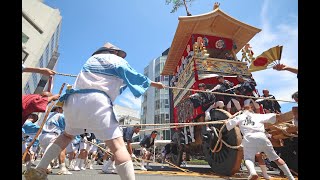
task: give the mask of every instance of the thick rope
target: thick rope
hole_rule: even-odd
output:
[[[243,146],[242,145],[242,144],[234,146],[230,145],[223,140],[222,137],[222,131],[224,127],[225,129],[226,124],[225,124],[220,128],[219,133],[218,135],[217,133],[214,128],[214,132],[215,134],[218,138],[217,142],[214,148],[212,149],[211,150],[212,153],[218,152],[220,151],[222,147],[221,145],[222,143],[228,147],[232,149],[237,149]],[[217,151],[216,149],[219,142],[220,142],[220,147]]]
[[[224,122],[221,122],[226,120],[220,120],[217,121],[202,122],[192,123],[174,123],[158,124],[137,124],[139,125],[135,124],[121,125],[119,126],[123,127],[127,127],[142,126],[171,126],[169,127],[174,126],[171,128],[173,128],[180,126],[194,126],[198,125],[215,124],[224,124]],[[225,119],[227,120],[229,119]]]
[[[273,99],[261,97],[257,97],[251,96],[240,95],[225,93],[218,92],[206,91],[193,89],[181,88],[177,87],[173,87],[165,86],[165,88],[173,89],[184,90],[192,91],[197,92],[210,93],[214,94],[230,96],[239,97],[255,99],[263,99],[273,101],[280,101],[285,102],[296,103],[298,102],[292,101],[276,99]]]
[[[109,152],[104,148],[95,143],[94,143],[90,141],[86,141],[84,142],[89,142],[89,143],[98,147],[109,155],[113,156],[113,153]],[[166,160],[165,160],[167,163],[173,167],[178,169],[184,172],[193,172],[186,169],[181,168]],[[144,159],[135,157],[131,157],[137,162],[137,160],[141,161],[144,160],[146,162],[155,163],[153,164],[165,165],[162,163],[155,162],[148,160]]]
[[[61,73],[56,72],[55,76],[56,75],[66,76],[73,77],[77,77],[77,75],[74,75]]]
[[[261,97],[257,97],[251,96],[240,95],[225,93],[217,92],[207,91],[192,89],[185,88],[173,87],[165,86],[165,88],[173,89],[184,90],[192,91],[197,92],[211,93],[214,94],[230,96],[239,97],[247,98],[258,99],[263,99],[273,101],[280,101],[285,102],[296,103],[298,102],[292,101],[276,99],[273,99]],[[56,72],[56,75],[59,75],[73,77],[77,77],[77,75],[76,75],[61,73]]]
[[[24,162],[26,155],[29,151],[31,146],[33,145],[35,141],[42,131],[44,125],[48,117],[48,116],[52,109],[55,104],[54,101],[52,101],[50,106],[47,109],[46,113],[44,117],[41,125],[39,129],[31,142],[26,149],[23,155],[22,160]],[[63,89],[66,83],[63,83],[59,91],[59,95],[61,95]]]

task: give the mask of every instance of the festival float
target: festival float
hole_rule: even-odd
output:
[[[188,16],[179,16],[179,22],[161,75],[171,75],[170,86],[170,101],[173,108],[171,123],[195,123],[204,122],[204,107],[214,103],[207,99],[197,99],[197,92],[189,90],[198,90],[199,83],[204,83],[209,90],[218,84],[217,76],[222,75],[227,80],[237,85],[239,83],[236,76],[241,75],[245,78],[255,80],[251,72],[267,69],[279,63],[283,46],[276,46],[269,49],[254,58],[252,48],[248,43],[261,29],[251,26],[232,17],[221,10],[216,3],[212,11],[204,14]],[[243,159],[243,151],[241,147],[242,136],[239,128],[235,128],[231,131],[227,131],[222,124],[212,124],[211,127],[215,131],[206,131],[206,125],[180,127],[173,129],[172,142],[172,163],[179,166],[182,161],[183,153],[187,153],[187,157],[194,156],[202,156],[208,162],[213,172],[224,175],[232,175],[239,172],[242,159]],[[290,169],[297,172],[297,159],[298,155],[297,146],[297,128],[291,122],[293,118],[292,111],[281,114],[281,123],[270,126],[266,126],[266,131],[272,136],[271,140],[274,146],[277,151],[286,152],[280,155],[287,163]],[[235,113],[234,108],[229,112],[223,109],[210,109],[210,121],[224,120],[229,118]],[[236,55],[238,52],[242,52],[242,58],[238,59]],[[244,98],[237,98],[242,106]],[[192,95],[194,99],[190,98]]]

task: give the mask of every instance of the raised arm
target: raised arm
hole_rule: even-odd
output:
[[[51,75],[55,75],[56,73],[56,72],[50,69],[46,68],[30,67],[24,67],[22,71],[25,72],[29,72],[38,73],[49,76]]]
[[[162,89],[166,86],[160,82],[157,82],[151,81],[151,84],[150,85],[158,89]]]
[[[285,70],[286,70],[293,73],[298,74],[298,68],[291,67],[283,64],[279,64],[274,66],[273,65],[273,69],[280,71]]]

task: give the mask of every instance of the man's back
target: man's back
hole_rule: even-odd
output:
[[[264,123],[275,123],[276,121],[276,117],[274,113],[264,114],[259,114],[253,113],[249,111],[245,110],[241,115],[239,115],[232,119],[228,121],[228,122],[226,125],[228,130],[232,129],[234,127],[237,125],[239,125],[239,127],[243,136],[246,136],[248,133],[265,132]]]
[[[125,64],[125,60],[113,54],[98,54],[89,58],[86,63],[85,63],[74,84],[75,89],[97,89],[106,92],[110,97],[113,102],[118,95],[119,95],[120,91],[120,87],[123,86],[123,81],[119,76],[118,78],[116,70],[117,66]]]

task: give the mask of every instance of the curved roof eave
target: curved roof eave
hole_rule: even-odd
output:
[[[232,39],[236,44],[238,48],[234,50],[236,54],[241,50],[243,46],[249,42],[255,35],[261,31],[261,29],[255,27],[242,22],[228,15],[218,8],[210,12],[204,14],[189,16],[180,16],[178,26],[173,40],[171,45],[165,65],[162,72],[162,75],[173,75],[175,69],[182,55],[186,45],[192,33],[193,34],[200,34],[218,36]],[[213,31],[218,29],[219,32]],[[233,28],[233,31],[229,30]]]

